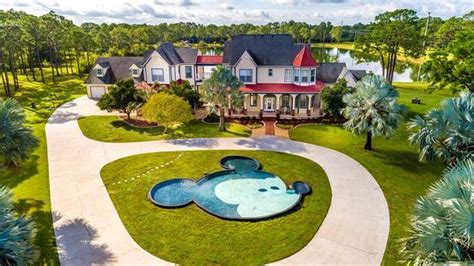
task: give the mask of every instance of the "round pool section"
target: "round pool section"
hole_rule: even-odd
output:
[[[258,161],[253,158],[243,156],[239,156],[231,155],[233,156],[228,156],[224,157],[219,161],[219,165],[223,168],[226,169],[230,169],[239,171],[247,171],[258,170],[262,169],[262,167],[259,161]]]
[[[311,190],[306,183],[298,181],[292,184],[292,189],[287,188],[286,184],[276,175],[260,170],[261,166],[259,162],[252,158],[240,156],[229,156],[224,158],[219,162],[225,170],[208,174],[196,181],[182,178],[167,180],[153,186],[149,192],[149,198],[155,204],[162,207],[179,207],[193,202],[207,212],[220,218],[236,220],[255,220],[267,218],[281,214],[293,208],[301,201],[303,195]]]

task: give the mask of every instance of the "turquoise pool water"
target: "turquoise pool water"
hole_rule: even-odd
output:
[[[153,186],[149,193],[149,198],[157,205],[163,207],[180,207],[193,202],[209,213],[222,218],[242,220],[261,219],[266,218],[280,214],[293,208],[301,200],[302,195],[309,192],[309,187],[303,182],[296,182],[298,189],[289,189],[281,179],[273,174],[259,170],[261,166],[259,162],[249,157],[229,156],[222,159],[219,164],[227,169],[209,174],[196,181],[184,178],[171,179],[160,183]]]

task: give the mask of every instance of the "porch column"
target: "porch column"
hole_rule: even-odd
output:
[[[279,111],[280,109],[280,102],[281,94],[275,94],[276,98],[276,111]]]
[[[291,94],[292,98],[292,104],[291,111],[292,109],[291,114],[293,116],[295,116],[295,112],[296,100],[297,94]]]
[[[258,94],[258,95],[260,98],[260,110],[263,110],[264,108],[264,95],[266,94]]]
[[[312,111],[312,97],[315,95],[311,94],[309,96],[308,94],[307,110],[308,115],[311,115]]]
[[[231,110],[231,97],[229,94],[227,98],[228,98],[228,115],[230,116],[232,111]]]
[[[292,100],[292,110],[295,110],[296,102],[296,100],[297,94],[291,94]]]
[[[244,108],[246,111],[247,108],[248,94],[244,94]]]
[[[311,107],[313,107],[312,102],[313,104],[313,98],[314,94],[310,94],[309,96],[308,94],[308,110],[311,110]]]

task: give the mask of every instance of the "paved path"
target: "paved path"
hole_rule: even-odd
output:
[[[250,138],[197,139],[160,141],[129,143],[104,143],[91,140],[83,136],[77,124],[78,117],[96,114],[108,114],[97,110],[95,102],[83,97],[60,106],[46,124],[51,197],[55,232],[61,263],[65,265],[115,264],[120,265],[156,265],[169,263],[150,254],[139,246],[131,237],[122,223],[116,211],[100,176],[100,170],[105,164],[126,156],[150,152],[220,149],[262,150],[279,151],[301,156],[315,161],[326,171],[332,191],[332,201],[327,216],[314,238],[299,252],[277,263],[278,264],[380,264],[383,256],[389,231],[389,217],[388,208],[382,191],[369,172],[354,160],[339,152],[318,146],[272,137]]]
[[[265,135],[275,135],[275,129],[274,125],[276,120],[273,118],[264,118],[261,120],[263,120],[265,131]]]

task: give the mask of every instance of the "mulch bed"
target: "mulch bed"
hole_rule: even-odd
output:
[[[139,118],[135,118],[127,119],[127,116],[120,115],[119,118],[126,123],[131,126],[139,128],[146,128],[157,127],[157,124],[155,123],[151,123],[143,119]]]

